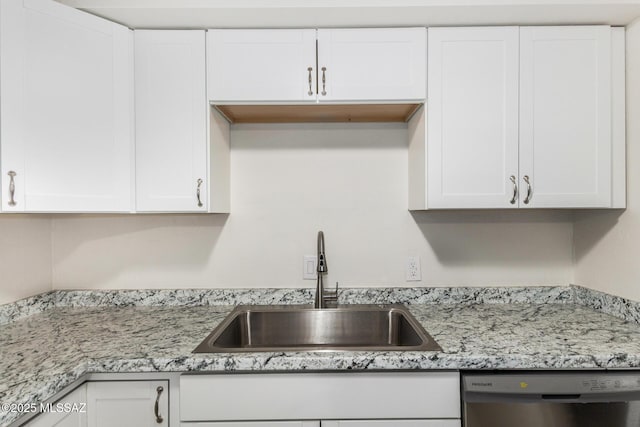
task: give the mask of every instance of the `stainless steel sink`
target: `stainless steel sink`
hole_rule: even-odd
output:
[[[316,351],[321,350],[344,351],[374,350],[393,351],[441,351],[440,347],[403,305],[374,306],[352,305],[331,309],[313,309],[306,306],[239,306],[230,313],[218,327],[195,349],[193,353],[277,351]]]

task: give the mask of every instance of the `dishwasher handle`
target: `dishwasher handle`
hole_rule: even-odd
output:
[[[580,394],[542,394],[541,397],[542,400],[557,401],[579,400],[580,399],[582,395]]]
[[[465,391],[463,394],[463,399],[465,403],[529,403],[600,403],[619,402],[640,401],[640,391],[577,394],[561,393],[542,394],[508,393],[489,393]]]

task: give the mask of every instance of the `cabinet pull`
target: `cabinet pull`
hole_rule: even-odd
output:
[[[203,182],[203,180],[202,179],[198,179],[197,182],[197,189],[196,196],[197,194],[198,207],[202,207],[203,205],[201,201],[201,192],[200,188]]]
[[[15,184],[14,177],[17,175],[15,171],[10,171],[9,170],[8,175],[10,177],[9,188],[9,195],[10,199],[8,203],[9,206],[16,206],[15,195]]]
[[[164,421],[163,417],[159,414],[159,402],[161,395],[163,391],[164,390],[162,386],[158,386],[156,390],[157,391],[157,395],[154,407],[154,412],[156,420],[156,423],[160,424]]]
[[[512,199],[510,200],[510,204],[515,204],[517,199],[518,191],[517,183],[516,179],[517,178],[513,175],[510,176],[510,181],[512,182],[513,190]]]
[[[532,187],[530,181],[530,179],[528,175],[524,175],[523,179],[527,185],[527,193],[526,197],[524,201],[525,204],[529,204],[530,200],[531,202],[532,194]]]
[[[322,85],[323,89],[321,94],[323,95],[321,96],[325,96],[327,95],[326,88],[326,67],[322,67]]]
[[[308,96],[312,96],[313,95],[312,86],[312,73],[313,69],[312,67],[308,67],[308,81],[309,87]]]

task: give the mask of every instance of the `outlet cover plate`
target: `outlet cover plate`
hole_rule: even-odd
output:
[[[405,274],[406,281],[421,281],[421,275],[420,260],[419,256],[409,256],[406,263]]]

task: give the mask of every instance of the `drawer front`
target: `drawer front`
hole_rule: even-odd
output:
[[[180,382],[180,411],[182,421],[271,420],[302,419],[417,419],[460,418],[459,374],[455,372],[415,372],[359,373],[268,374],[182,375]]]
[[[266,421],[244,422],[209,422],[183,423],[180,427],[461,427],[460,420],[347,420],[343,421],[337,420],[329,421]]]
[[[341,421],[342,420],[321,421],[321,427],[460,427],[461,423],[460,420],[443,420],[433,419],[431,420],[347,420]]]
[[[182,423],[180,427],[320,427],[320,421],[256,421],[254,422],[209,422],[187,423]]]

